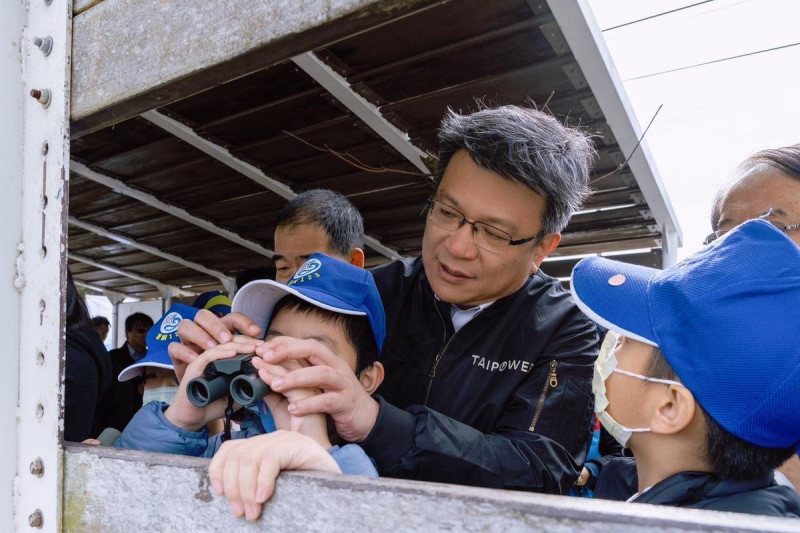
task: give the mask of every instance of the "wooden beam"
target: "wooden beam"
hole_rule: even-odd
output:
[[[177,206],[163,201],[151,194],[131,187],[119,180],[93,170],[83,164],[73,160],[70,166],[70,170],[90,180],[106,186],[124,195],[135,199],[150,206],[195,225],[209,232],[220,236],[269,258],[273,258],[274,252],[249,239],[241,236],[229,230],[219,227],[214,223],[191,214],[187,211]]]
[[[286,60],[296,55],[323,47],[345,38],[440,4],[444,0],[308,0],[301,2],[250,2],[242,0],[219,2],[199,2],[195,0],[107,0],[76,16],[73,22],[72,123],[71,133],[74,138]]]

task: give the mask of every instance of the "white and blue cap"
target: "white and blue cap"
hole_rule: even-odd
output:
[[[147,351],[143,358],[122,370],[118,377],[118,381],[123,382],[140,375],[144,371],[144,367],[155,367],[173,370],[173,363],[168,353],[168,345],[173,342],[179,342],[178,326],[182,319],[193,320],[199,309],[175,302],[170,308],[149,330],[146,337]]]
[[[233,300],[232,311],[245,314],[266,332],[271,319],[273,310],[279,300],[288,295],[293,295],[318,307],[337,313],[367,317],[380,354],[386,334],[386,323],[383,305],[372,275],[369,271],[317,252],[310,256],[286,284],[271,280],[256,280],[247,284],[236,293]]]
[[[597,257],[586,258],[576,265],[572,274],[572,289],[579,307],[598,324],[636,340],[659,347],[670,365],[706,412],[727,431],[755,445],[774,448],[800,447],[800,248],[782,232],[767,221],[753,220],[741,225],[691,257],[663,271]]]

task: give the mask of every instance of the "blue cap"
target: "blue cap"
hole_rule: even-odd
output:
[[[200,294],[191,305],[198,309],[206,309],[216,313],[217,312],[224,316],[231,312],[231,301],[222,291],[211,291]]]
[[[145,357],[122,370],[118,377],[119,382],[127,381],[143,373],[143,368],[148,366],[169,369],[173,369],[173,364],[168,352],[168,345],[173,342],[180,341],[177,331],[179,323],[184,319],[193,320],[199,309],[175,302],[170,308],[149,330],[146,337],[147,349]]]
[[[782,232],[765,220],[752,220],[741,225],[691,257],[663,271],[597,257],[587,258],[578,263],[572,273],[572,289],[579,307],[591,318],[600,324],[631,338],[659,347],[670,365],[706,412],[727,431],[755,445],[776,448],[800,446],[800,248]]]
[[[386,336],[385,316],[382,302],[371,272],[323,254],[315,253],[307,260],[285,285],[273,280],[255,280],[245,285],[234,296],[232,310],[250,316],[265,332],[271,319],[273,309],[280,299],[288,295],[294,295],[318,307],[337,313],[366,316],[371,327],[379,352]]]

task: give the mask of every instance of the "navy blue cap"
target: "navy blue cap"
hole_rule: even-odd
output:
[[[800,248],[782,232],[765,220],[752,220],[741,225],[691,257],[663,271],[597,257],[587,258],[578,263],[572,273],[572,289],[579,307],[591,318],[603,326],[629,337],[659,347],[670,365],[706,412],[729,432],[755,445],[776,448],[800,446]]]
[[[296,296],[318,307],[338,313],[363,316],[367,317],[379,351],[381,350],[386,333],[385,316],[382,302],[373,278],[370,272],[342,261],[317,252],[307,260],[285,285],[273,280],[255,280],[242,287],[234,296],[232,310],[248,316],[265,331],[271,319],[273,309],[280,299],[291,294]]]
[[[173,369],[173,364],[168,352],[168,344],[180,341],[177,331],[179,323],[184,319],[193,320],[199,309],[175,302],[166,313],[151,327],[146,336],[147,350],[145,357],[122,370],[118,377],[118,382],[127,381],[141,374],[144,367],[148,366],[169,369]]]

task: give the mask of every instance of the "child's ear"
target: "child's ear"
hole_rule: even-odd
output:
[[[381,384],[383,382],[385,374],[383,365],[379,362],[375,362],[370,366],[364,369],[359,376],[359,381],[366,392],[370,394],[374,393]]]
[[[664,434],[675,434],[680,432],[689,426],[694,418],[696,410],[696,402],[691,392],[685,387],[674,385],[670,385],[664,396],[658,400],[657,407],[652,416],[650,426],[653,433]]]

